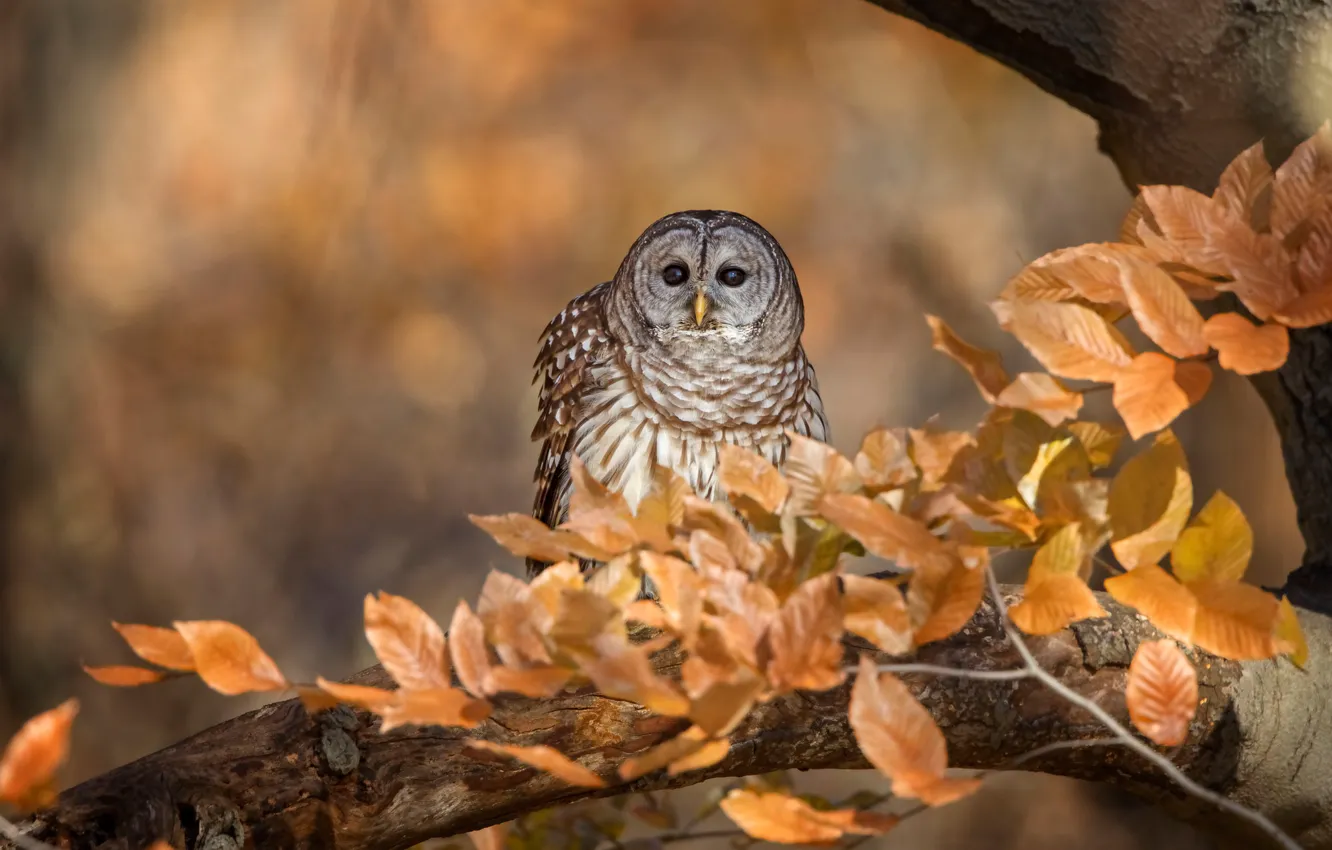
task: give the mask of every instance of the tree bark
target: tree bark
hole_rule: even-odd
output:
[[[179,847],[283,847],[400,848],[433,836],[469,831],[591,795],[540,772],[466,747],[470,733],[433,729],[379,736],[367,715],[340,710],[312,718],[290,700],[248,714],[67,791],[56,806],[29,822],[36,836],[75,847],[138,848],[161,836]],[[1177,183],[1208,191],[1232,156],[1262,137],[1277,162],[1317,127],[1326,111],[1332,4],[1305,0],[871,0],[994,57],[1098,121],[1101,148],[1115,161],[1126,184]],[[1307,554],[1288,585],[1312,647],[1307,674],[1284,661],[1245,665],[1202,658],[1203,700],[1188,743],[1174,758],[1191,776],[1272,818],[1308,848],[1332,848],[1332,734],[1325,695],[1332,662],[1332,621],[1313,611],[1332,612],[1332,385],[1322,376],[1332,356],[1332,329],[1295,332],[1288,366],[1260,388],[1276,416]],[[670,779],[657,773],[630,784],[615,784],[617,764],[681,729],[679,722],[650,716],[631,704],[582,691],[546,701],[502,700],[494,718],[476,732],[491,740],[556,746],[613,783],[604,795],[788,768],[864,768],[846,720],[847,687],[823,693],[792,695],[759,708],[736,733],[729,758],[713,768]],[[1033,684],[912,679],[913,689],[944,726],[954,766],[993,768],[1042,743],[1102,736],[1101,729]],[[1124,673],[1134,647],[1152,631],[1134,614],[1102,598],[1112,616],[1033,642],[1045,666],[1122,718]],[[1187,798],[1131,753],[1099,747],[1055,752],[1029,767],[1123,786],[1201,825],[1242,836],[1241,829]],[[992,609],[985,608],[960,636],[922,649],[922,660],[985,670],[1016,663]],[[680,659],[667,651],[657,658],[660,669],[671,672]],[[383,683],[383,673],[374,667],[359,679]]]
[[[743,776],[784,769],[867,768],[847,721],[849,683],[827,692],[783,697],[755,709],[733,736],[730,756],[713,768],[668,778],[663,770],[626,784],[615,773],[622,761],[677,733],[688,724],[584,688],[547,700],[499,698],[494,716],[475,731],[433,728],[379,734],[373,716],[340,708],[311,717],[296,699],[269,705],[75,787],[31,823],[34,837],[69,848],[142,848],[163,837],[177,847],[303,847],[386,850],[507,821],[525,813],[586,798],[684,786],[715,777]],[[1332,736],[1318,734],[1332,718],[1315,679],[1284,661],[1245,666],[1202,654],[1197,657],[1203,700],[1186,744],[1173,758],[1190,776],[1270,816],[1310,849],[1332,847]],[[904,677],[945,730],[954,767],[997,768],[1045,743],[1106,737],[1104,728],[1033,681],[989,682],[912,674]],[[1030,642],[1044,668],[1124,721],[1125,674],[1137,643],[1160,636],[1136,613],[1100,595],[1111,617]],[[1124,749],[1100,746],[1057,751],[1023,767],[1117,784],[1211,830],[1246,830],[1185,796],[1151,765]],[[1021,665],[989,601],[961,634],[921,649],[920,661],[970,669],[1010,669]],[[554,746],[607,780],[608,789],[581,789],[503,757],[467,748],[475,736],[506,743]],[[1315,670],[1332,665],[1332,621],[1312,613],[1304,616]],[[674,676],[682,657],[671,648],[656,655],[657,671]],[[388,684],[378,666],[357,675],[361,683]],[[850,647],[848,661],[862,648]]]

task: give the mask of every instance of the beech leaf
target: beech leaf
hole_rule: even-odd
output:
[[[1144,642],[1139,646],[1130,665],[1125,695],[1130,718],[1138,730],[1154,742],[1163,746],[1178,746],[1184,742],[1199,702],[1198,683],[1195,669],[1176,644],[1168,639]]]
[[[225,695],[235,695],[248,692],[287,689],[288,683],[273,660],[263,651],[255,638],[241,627],[226,621],[177,621],[172,624],[188,645],[200,677],[210,688]]]

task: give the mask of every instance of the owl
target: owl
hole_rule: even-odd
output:
[[[793,266],[774,237],[750,218],[727,211],[686,211],[668,215],[651,224],[633,244],[612,280],[599,284],[573,300],[547,325],[534,367],[540,387],[538,420],[531,439],[541,441],[533,515],[552,527],[566,520],[571,491],[570,460],[578,456],[592,476],[623,496],[634,510],[651,488],[654,463],[674,469],[702,498],[720,500],[717,476],[721,443],[744,446],[780,466],[788,449],[787,430],[826,442],[828,430],[815,372],[802,347],[803,303]],[[528,560],[530,574],[547,565]]]

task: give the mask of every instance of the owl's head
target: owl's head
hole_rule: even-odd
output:
[[[612,284],[612,310],[627,330],[672,348],[698,346],[744,348],[747,353],[779,355],[789,352],[798,342],[803,326],[803,305],[794,270],[783,249],[769,232],[746,216],[727,211],[687,211],[670,214],[651,224],[631,247]]]

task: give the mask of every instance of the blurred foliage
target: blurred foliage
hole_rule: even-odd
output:
[[[1096,152],[1094,124],[994,63],[858,0],[371,2],[13,0],[0,17],[0,326],[7,556],[0,568],[0,739],[26,717],[74,693],[84,702],[69,777],[79,779],[169,743],[239,709],[186,680],[135,693],[97,687],[78,668],[116,643],[108,622],[219,618],[242,622],[299,677],[370,663],[356,626],[364,593],[381,588],[410,596],[438,614],[477,592],[487,567],[513,568],[464,515],[525,509],[536,451],[527,438],[535,411],[529,366],[542,325],[573,296],[611,275],[634,236],[658,215],[681,208],[736,208],[771,228],[791,254],[808,304],[807,347],[819,370],[836,445],[849,451],[874,424],[970,423],[982,407],[965,375],[930,350],[923,311],[943,315],[963,336],[1022,360],[983,305],[1021,264],[1055,247],[1110,238],[1129,201],[1111,165]],[[1255,530],[1255,581],[1277,581],[1301,551],[1271,426],[1249,387],[1232,376],[1176,427],[1198,471],[1198,487],[1236,493]]]

